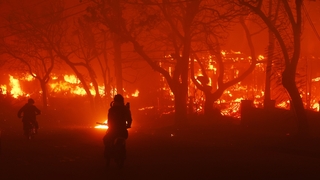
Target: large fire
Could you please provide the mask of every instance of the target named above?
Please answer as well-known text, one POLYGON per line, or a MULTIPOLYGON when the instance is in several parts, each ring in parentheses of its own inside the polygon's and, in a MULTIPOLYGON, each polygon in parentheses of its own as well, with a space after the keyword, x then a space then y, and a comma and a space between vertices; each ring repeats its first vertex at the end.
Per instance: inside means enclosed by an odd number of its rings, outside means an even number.
MULTIPOLYGON (((217 101, 215 105, 219 106, 222 115, 236 117, 240 117, 239 109, 240 109, 240 101, 250 99, 256 107, 263 107, 264 93, 264 82, 258 82, 265 77, 265 63, 258 63, 254 72, 254 76, 260 76, 258 77, 251 77, 257 79, 255 83, 249 82, 244 83, 240 82, 226 90, 219 100, 217 101)), ((48 84, 50 96, 58 94, 67 95, 72 95, 85 96, 86 92, 82 86, 80 80, 75 75, 69 74, 61 76, 56 76, 52 75, 52 79, 48 84)), ((0 84, 0 94, 8 95, 8 94, 15 98, 31 96, 24 91, 20 84, 22 81, 26 81, 30 82, 35 80, 32 76, 28 75, 19 78, 9 75, 10 83, 8 84, 0 84)), ((227 76, 227 80, 237 77, 241 71, 243 71, 241 62, 248 63, 251 57, 246 57, 240 52, 230 51, 232 52, 222 51, 221 53, 231 70, 227 76), (234 56, 230 56, 231 53, 234 56)), ((203 112, 203 107, 204 97, 203 93, 190 83, 189 96, 194 98, 188 102, 188 106, 192 107, 194 113, 199 113, 203 112)), ((316 92, 314 87, 306 93, 303 89, 301 94, 307 108, 317 111, 319 110, 319 102, 320 95, 313 93, 311 97, 311 92, 316 92), (309 103, 307 107, 307 97, 309 97, 309 103)), ((166 83, 163 77, 160 80, 163 86, 159 88, 165 98, 173 102, 174 96, 172 92, 166 83)), ((207 68, 208 73, 214 76, 217 75, 217 68, 213 56, 208 56, 208 61, 207 68)), ((277 107, 286 109, 290 108, 290 100, 281 100, 274 105, 277 107)), ((131 97, 139 97, 139 90, 137 89, 133 92, 128 92, 124 90, 126 98, 131 97)), ((217 88, 217 81, 210 78, 208 85, 214 88, 217 88)), ((171 113, 174 105, 166 104, 166 111, 160 113, 171 113)), ((317 85, 320 81, 320 77, 314 77, 309 82, 317 85)), ((90 91, 92 95, 96 95, 96 91, 92 85, 90 85, 90 91)), ((104 95, 104 86, 99 86, 99 94, 104 95)), ((266 58, 260 54, 257 59, 262 62, 266 58)), ((156 109, 161 108, 159 103, 150 108, 156 109)), ((150 109, 149 107, 140 107, 140 111, 150 109)), ((97 128, 106 128, 105 124, 100 124, 97 128)), ((201 71, 199 68, 196 75, 201 76, 201 71)), ((167 68, 171 73, 171 66, 167 68)))
MULTIPOLYGON (((79 79, 74 75, 64 75, 63 77, 63 81, 54 81, 54 82, 49 84, 50 87, 52 92, 55 93, 63 92, 66 94, 72 94, 76 95, 85 96, 86 94, 85 88, 81 87, 81 83, 79 79)), ((96 92, 93 87, 91 83, 90 86, 90 91, 92 95, 96 95, 96 92)), ((101 86, 99 86, 99 94, 103 94, 104 92, 104 88, 101 86)), ((58 77, 54 76, 53 79, 58 80, 58 77)))

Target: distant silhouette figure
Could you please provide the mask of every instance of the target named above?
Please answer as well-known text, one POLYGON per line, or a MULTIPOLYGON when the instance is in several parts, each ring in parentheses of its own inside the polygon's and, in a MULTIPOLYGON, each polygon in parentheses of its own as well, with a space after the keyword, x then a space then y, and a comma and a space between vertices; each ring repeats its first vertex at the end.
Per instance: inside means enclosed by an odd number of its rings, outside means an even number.
POLYGON ((41 111, 34 105, 35 101, 34 100, 30 98, 26 104, 18 111, 18 118, 21 118, 22 116, 23 128, 25 135, 28 130, 29 125, 30 121, 34 126, 37 134, 38 128, 39 128, 38 123, 36 119, 36 115, 42 114, 41 113, 41 111))
POLYGON ((111 106, 108 111, 108 129, 103 139, 103 140, 105 147, 105 159, 109 158, 109 154, 110 152, 115 139, 120 137, 126 139, 128 138, 128 132, 127 128, 131 128, 132 119, 131 114, 130 108, 128 102, 125 106, 123 96, 119 94, 118 94, 114 96, 114 101, 111 102, 110 105, 111 106))

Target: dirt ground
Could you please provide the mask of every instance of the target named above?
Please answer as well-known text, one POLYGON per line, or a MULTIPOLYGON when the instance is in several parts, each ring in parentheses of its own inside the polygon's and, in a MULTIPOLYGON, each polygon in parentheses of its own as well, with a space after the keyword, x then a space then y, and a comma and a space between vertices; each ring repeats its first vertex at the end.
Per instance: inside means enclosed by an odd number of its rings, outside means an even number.
POLYGON ((320 142, 316 139, 299 141, 287 135, 277 135, 247 132, 241 129, 238 125, 205 123, 196 126, 192 125, 180 129, 169 127, 154 127, 147 123, 137 122, 129 131, 129 138, 127 142, 127 159, 122 170, 117 169, 114 164, 107 170, 103 157, 103 147, 102 140, 105 130, 93 128, 95 124, 89 125, 76 125, 53 122, 39 120, 40 126, 39 132, 33 140, 28 140, 22 136, 21 125, 19 121, 1 121, 1 134, 0 180, 15 179, 31 179, 35 180, 50 179, 88 179, 92 180, 107 179, 119 179, 160 180, 186 179, 190 180, 237 179, 320 179, 320 142))

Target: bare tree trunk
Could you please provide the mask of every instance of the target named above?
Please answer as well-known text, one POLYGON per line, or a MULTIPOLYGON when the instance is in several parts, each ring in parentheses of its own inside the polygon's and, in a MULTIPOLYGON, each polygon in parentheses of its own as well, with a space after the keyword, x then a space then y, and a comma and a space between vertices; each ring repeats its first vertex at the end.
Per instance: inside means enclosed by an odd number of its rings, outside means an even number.
POLYGON ((181 88, 177 88, 179 89, 177 93, 175 93, 175 101, 174 99, 175 107, 175 125, 178 126, 182 126, 186 124, 187 116, 187 98, 186 93, 182 92, 185 91, 181 88))
POLYGON ((48 106, 48 100, 47 102, 48 97, 47 88, 47 83, 42 80, 40 80, 40 84, 42 91, 42 101, 44 110, 46 110, 48 106))
POLYGON ((265 88, 264 107, 267 108, 271 107, 272 106, 271 99, 271 78, 272 62, 274 50, 274 42, 275 40, 273 35, 269 30, 269 37, 268 54, 267 63, 266 67, 265 88))
POLYGON ((120 39, 119 39, 117 34, 114 34, 115 37, 113 41, 114 49, 114 61, 115 73, 116 83, 117 93, 119 94, 123 94, 123 84, 122 67, 121 49, 121 44, 120 39))
MULTIPOLYGON (((67 58, 63 58, 65 62, 66 62, 76 75, 79 79, 83 86, 84 90, 85 90, 91 106, 92 111, 93 110, 95 109, 94 100, 89 88, 85 80, 82 75, 72 63, 73 62, 70 62, 67 58)), ((62 55, 61 57, 63 57, 62 55)))
POLYGON ((306 112, 304 108, 303 102, 295 82, 295 72, 292 68, 288 68, 283 72, 282 79, 282 83, 285 88, 289 94, 291 98, 292 101, 291 108, 293 108, 297 122, 298 126, 298 135, 301 137, 307 136, 309 131, 307 117, 306 112))

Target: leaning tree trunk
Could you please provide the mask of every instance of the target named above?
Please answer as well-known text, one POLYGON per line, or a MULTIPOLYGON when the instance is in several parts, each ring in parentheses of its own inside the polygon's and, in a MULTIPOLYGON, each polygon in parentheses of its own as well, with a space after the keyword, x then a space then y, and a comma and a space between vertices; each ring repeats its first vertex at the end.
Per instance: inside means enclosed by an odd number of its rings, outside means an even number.
POLYGON ((306 112, 304 108, 303 102, 295 82, 295 72, 292 67, 287 67, 283 73, 282 76, 282 83, 285 88, 289 94, 291 98, 292 101, 291 108, 294 108, 293 111, 295 114, 297 122, 298 128, 298 135, 300 136, 304 136, 308 135, 308 128, 307 117, 306 112))
MULTIPOLYGON (((296 75, 296 69, 300 58, 301 44, 301 38, 302 16, 302 11, 301 13, 302 5, 302 0, 297 0, 295 1, 296 7, 296 21, 295 23, 292 19, 291 22, 292 26, 293 25, 294 50, 293 55, 291 59, 291 62, 287 61, 285 69, 282 75, 282 83, 288 92, 291 98, 295 114, 297 119, 298 129, 298 135, 302 136, 303 137, 307 135, 309 133, 307 116, 304 107, 300 94, 296 85, 295 79, 296 75)), ((287 12, 291 12, 289 10, 290 7, 287 3, 285 7, 287 10, 287 12)))

